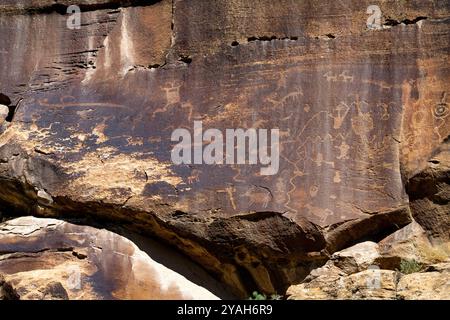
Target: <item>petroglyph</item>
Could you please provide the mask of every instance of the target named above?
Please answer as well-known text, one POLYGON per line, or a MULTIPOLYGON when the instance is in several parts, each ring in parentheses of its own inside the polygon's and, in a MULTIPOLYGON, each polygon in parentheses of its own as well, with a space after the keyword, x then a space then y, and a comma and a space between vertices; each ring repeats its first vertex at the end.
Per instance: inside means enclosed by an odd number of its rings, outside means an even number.
POLYGON ((268 206, 269 202, 272 200, 273 196, 269 189, 263 187, 257 186, 252 185, 243 195, 242 193, 242 197, 247 198, 249 208, 255 205, 259 206, 265 210, 268 206))
POLYGON ((348 154, 350 149, 350 146, 343 140, 339 146, 335 146, 339 151, 340 152, 339 154, 336 158, 339 160, 345 160, 349 158, 348 154))
POLYGON ((173 84, 173 85, 169 87, 165 87, 161 88, 165 91, 166 96, 167 104, 175 104, 180 102, 180 89, 181 85, 177 85, 173 84))
POLYGON ((446 99, 447 95, 445 92, 443 95, 442 101, 439 103, 438 103, 434 109, 434 116, 439 119, 443 119, 447 117, 450 114, 448 104, 446 103, 446 99))
POLYGON ((320 209, 318 210, 309 206, 310 212, 319 217, 320 224, 323 225, 327 224, 329 218, 333 217, 334 213, 334 212, 329 209, 321 210, 320 209))
POLYGON ((381 119, 385 121, 389 120, 390 116, 389 110, 389 106, 385 103, 381 103, 380 102, 379 107, 381 107, 383 111, 382 112, 381 119))
POLYGON ((333 72, 330 71, 326 72, 323 76, 325 77, 327 81, 332 82, 337 82, 338 80, 338 75, 333 74, 333 72))
POLYGON ((334 176, 333 178, 333 182, 335 183, 339 183, 343 180, 341 180, 341 176, 339 171, 336 171, 334 176))
POLYGON ((191 172, 191 175, 187 178, 187 182, 188 184, 192 184, 201 180, 199 179, 201 171, 197 169, 193 169, 191 172))
POLYGON ((342 125, 344 120, 348 113, 350 109, 350 108, 348 105, 343 102, 342 102, 336 107, 337 115, 335 116, 330 116, 334 119, 334 123, 333 128, 336 129, 340 129, 342 125))
POLYGON ((348 70, 345 70, 340 73, 341 74, 335 73, 334 73, 331 71, 326 72, 323 76, 324 77, 325 77, 328 82, 339 82, 339 81, 347 83, 348 82, 353 82, 354 80, 354 76, 350 74, 348 70))
POLYGON ((62 101, 54 103, 50 103, 48 98, 44 98, 37 101, 39 105, 48 107, 53 108, 78 108, 76 107, 85 108, 121 108, 128 109, 128 107, 124 105, 107 102, 86 102, 82 103, 80 102, 66 102, 62 101))
POLYGON ((368 141, 368 137, 369 133, 373 130, 374 126, 373 118, 370 113, 366 112, 366 113, 362 112, 362 109, 368 110, 368 106, 367 102, 363 101, 357 101, 352 105, 356 106, 357 111, 356 115, 351 118, 351 122, 353 131, 364 141, 368 141))

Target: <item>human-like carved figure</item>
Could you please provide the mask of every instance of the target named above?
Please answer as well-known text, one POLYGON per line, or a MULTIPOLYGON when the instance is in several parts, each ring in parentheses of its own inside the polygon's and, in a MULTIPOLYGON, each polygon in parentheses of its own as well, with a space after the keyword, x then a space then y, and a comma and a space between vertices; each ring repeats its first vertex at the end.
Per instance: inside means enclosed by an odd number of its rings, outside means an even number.
POLYGON ((366 101, 361 101, 360 102, 358 98, 357 101, 351 105, 356 106, 357 114, 351 118, 352 129, 363 141, 368 142, 368 133, 373 130, 374 126, 373 118, 370 113, 362 113, 362 106, 365 105, 364 109, 368 110, 368 105, 366 101))
POLYGON ((327 222, 329 217, 332 217, 334 214, 334 212, 329 209, 324 209, 322 213, 319 220, 319 224, 321 225, 325 225, 327 222))
POLYGON ((166 94, 167 105, 168 104, 172 104, 181 102, 180 101, 180 87, 182 86, 173 84, 169 87, 164 87, 163 89, 165 90, 166 94))
POLYGON ((336 107, 337 114, 336 116, 332 115, 331 116, 334 120, 334 124, 333 128, 336 129, 340 129, 344 121, 344 120, 348 113, 350 109, 350 108, 346 103, 342 102, 336 107))
POLYGON ((349 149, 350 151, 350 146, 343 140, 339 146, 335 146, 340 152, 340 153, 336 158, 340 160, 345 160, 349 158, 348 155, 349 149))
POLYGON ((390 116, 390 114, 388 110, 389 106, 385 103, 380 103, 379 106, 380 107, 383 109, 381 117, 381 119, 387 121, 385 120, 389 120, 390 116))

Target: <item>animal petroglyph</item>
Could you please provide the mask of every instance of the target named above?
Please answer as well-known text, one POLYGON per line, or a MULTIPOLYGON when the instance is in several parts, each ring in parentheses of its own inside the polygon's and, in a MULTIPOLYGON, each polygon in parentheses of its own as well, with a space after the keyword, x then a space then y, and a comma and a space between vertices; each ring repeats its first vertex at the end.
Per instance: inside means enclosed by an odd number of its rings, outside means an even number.
POLYGON ((296 91, 288 94, 282 97, 281 99, 277 100, 269 98, 267 100, 272 103, 273 103, 276 108, 282 107, 285 106, 297 105, 300 103, 300 99, 303 95, 304 94, 300 91, 296 91))
POLYGON ((443 119, 445 118, 450 114, 448 104, 446 103, 446 99, 447 95, 448 94, 444 93, 442 99, 440 103, 438 103, 434 109, 434 115, 436 118, 443 119))
POLYGON ((354 78, 354 76, 349 74, 350 73, 346 70, 344 71, 339 75, 339 79, 342 79, 342 81, 347 82, 353 82, 354 78))
POLYGON ((339 74, 336 73, 336 74, 331 71, 326 72, 323 76, 325 77, 328 82, 340 82, 338 81, 345 82, 353 82, 354 80, 354 76, 350 74, 349 75, 349 71, 345 70, 339 74))
POLYGON ((192 184, 196 182, 199 182, 200 179, 199 178, 201 172, 199 170, 195 169, 193 169, 190 176, 187 178, 187 182, 188 184, 192 184))
POLYGON ((338 80, 338 75, 334 75, 331 71, 326 72, 323 76, 326 78, 327 81, 337 82, 338 80))
POLYGON ((47 98, 42 99, 38 100, 38 104, 42 106, 57 108, 67 108, 69 107, 74 108, 78 107, 85 108, 87 107, 92 108, 121 108, 128 109, 128 107, 123 105, 113 103, 109 103, 105 102, 106 103, 96 102, 87 102, 83 103, 79 102, 65 102, 60 100, 60 102, 54 103, 50 103, 47 98))

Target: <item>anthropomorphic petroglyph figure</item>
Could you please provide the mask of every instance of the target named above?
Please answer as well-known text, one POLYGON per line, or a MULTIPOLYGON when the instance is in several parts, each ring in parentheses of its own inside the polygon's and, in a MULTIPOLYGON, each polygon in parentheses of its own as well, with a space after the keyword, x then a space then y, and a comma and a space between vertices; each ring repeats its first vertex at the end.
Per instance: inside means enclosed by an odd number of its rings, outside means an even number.
POLYGON ((340 129, 350 109, 350 107, 346 104, 343 102, 341 102, 336 108, 337 114, 336 116, 332 115, 330 116, 334 119, 334 123, 333 128, 336 129, 340 129))

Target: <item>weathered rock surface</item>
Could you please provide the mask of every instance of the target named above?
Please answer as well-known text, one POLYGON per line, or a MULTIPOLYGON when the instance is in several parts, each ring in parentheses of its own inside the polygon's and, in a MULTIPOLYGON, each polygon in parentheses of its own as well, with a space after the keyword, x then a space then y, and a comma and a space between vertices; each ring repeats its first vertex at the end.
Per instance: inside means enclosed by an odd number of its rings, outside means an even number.
POLYGON ((414 222, 377 243, 367 241, 338 252, 334 253, 325 265, 312 271, 301 284, 291 286, 287 291, 288 299, 306 299, 310 300, 327 299, 449 299, 450 275, 449 271, 450 251, 449 242, 444 246, 433 246, 426 236, 425 232, 418 224, 414 222), (422 270, 409 274, 401 274, 401 261, 415 261, 422 266, 422 270))
POLYGON ((0 104, 0 127, 4 123, 9 113, 9 108, 7 106, 0 104))
POLYGON ((351 274, 350 275, 328 268, 326 273, 322 270, 321 275, 317 276, 317 271, 311 279, 299 285, 291 286, 287 292, 288 299, 297 300, 319 300, 342 299, 381 299, 386 300, 401 299, 450 300, 450 276, 448 263, 442 263, 431 266, 424 272, 402 275, 399 271, 388 270, 372 267, 367 270, 351 274))
POLYGON ((450 300, 450 263, 441 263, 443 264, 434 265, 429 268, 427 272, 410 274, 402 276, 397 286, 397 299, 418 300, 424 299, 433 300, 450 300))
POLYGON ((372 300, 377 299, 389 300, 396 299, 396 292, 397 276, 396 272, 389 270, 377 270, 373 269, 360 272, 347 276, 335 278, 319 278, 307 283, 290 287, 287 292, 288 298, 292 300, 319 300, 342 299, 368 299, 372 300))
POLYGON ((340 269, 347 274, 350 274, 365 270, 370 266, 374 264, 375 260, 380 257, 379 248, 378 244, 373 242, 367 241, 356 245, 341 251, 333 254, 329 262, 340 269))
POLYGON ((400 266, 401 260, 414 260, 422 264, 427 265, 444 261, 450 257, 450 242, 442 242, 433 244, 429 239, 425 230, 417 223, 414 222, 409 225, 397 231, 379 242, 379 255, 374 264, 379 265, 381 268, 394 270, 400 266))
MULTIPOLYGON (((373 1, 306 1, 198 0, 126 1, 112 0, 54 1, 50 0, 22 1, 3 0, 0 7, 0 97, 16 111, 11 123, 0 136, 0 205, 12 212, 58 217, 62 216, 113 222, 156 237, 180 249, 245 298, 254 289, 269 293, 282 292, 292 283, 299 283, 313 268, 324 263, 330 254, 366 239, 379 240, 412 221, 405 181, 427 168, 428 161, 450 134, 449 105, 450 1, 383 1, 380 5, 383 28, 368 31, 366 9, 373 1), (172 148, 171 133, 177 128, 193 129, 193 120, 202 120, 205 129, 247 128, 280 129, 280 169, 275 176, 262 176, 258 165, 174 165, 170 158, 172 148), (81 29, 68 30, 65 9, 68 4, 81 4, 81 29)), ((413 216, 432 215, 438 198, 419 197, 427 203, 413 202, 413 216)), ((448 233, 448 207, 441 198, 433 229, 448 233)))
POLYGON ((371 269, 347 276, 331 278, 318 278, 310 282, 290 287, 287 292, 288 298, 294 300, 319 300, 342 299, 368 299, 372 300, 376 299, 391 300, 450 300, 450 277, 448 264, 436 265, 440 270, 439 272, 425 272, 402 275, 399 273, 391 270, 371 269))
POLYGON ((450 140, 447 140, 430 160, 425 170, 419 174, 410 179, 407 187, 411 202, 411 210, 415 220, 424 227, 430 237, 436 242, 450 240, 450 140))
POLYGON ((0 300, 18 300, 19 298, 19 296, 15 290, 10 283, 6 282, 3 275, 0 274, 0 300))
POLYGON ((58 220, 23 217, 0 224, 0 274, 4 274, 7 283, 0 277, 0 297, 11 298, 15 289, 21 299, 51 299, 56 300, 79 299, 218 299, 215 295, 154 260, 127 239, 109 231, 71 224, 58 220))

